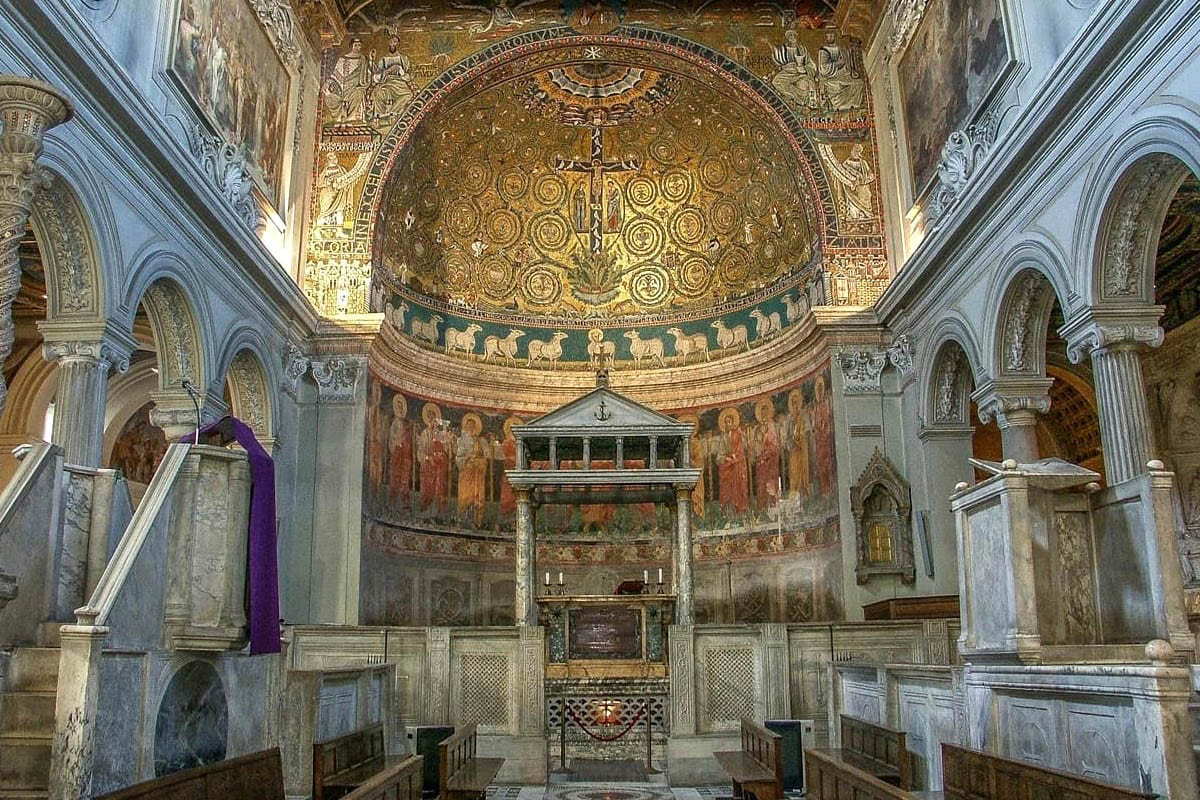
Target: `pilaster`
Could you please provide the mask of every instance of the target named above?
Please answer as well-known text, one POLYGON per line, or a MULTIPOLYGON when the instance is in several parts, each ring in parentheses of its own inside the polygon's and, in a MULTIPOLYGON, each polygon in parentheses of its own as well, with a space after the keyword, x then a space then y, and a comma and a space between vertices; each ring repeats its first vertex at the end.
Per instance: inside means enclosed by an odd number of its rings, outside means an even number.
POLYGON ((675 565, 676 581, 676 595, 675 620, 677 625, 694 625, 694 599, 692 529, 692 514, 691 507, 694 484, 677 484, 675 488, 676 492, 676 509, 677 519, 675 527, 677 540, 675 565))
POLYGON ((515 619, 518 626, 533 626, 537 624, 536 615, 534 563, 536 551, 533 534, 533 514, 529 488, 514 488, 516 505, 515 560, 515 619))
POLYGON ((95 746, 102 646, 109 629, 103 626, 81 625, 66 625, 61 628, 61 650, 56 694, 55 733, 52 747, 48 797, 52 800, 71 800, 92 796, 91 787, 95 746))
MULTIPOLYGON (((15 76, 0 76, 0 126, 3 130, 0 140, 0 363, 11 354, 15 335, 11 306, 20 289, 21 275, 19 249, 37 193, 49 184, 46 174, 36 162, 42 151, 44 132, 70 119, 72 111, 68 100, 53 87, 36 80, 15 76)), ((0 409, 6 400, 7 387, 0 375, 0 409)))

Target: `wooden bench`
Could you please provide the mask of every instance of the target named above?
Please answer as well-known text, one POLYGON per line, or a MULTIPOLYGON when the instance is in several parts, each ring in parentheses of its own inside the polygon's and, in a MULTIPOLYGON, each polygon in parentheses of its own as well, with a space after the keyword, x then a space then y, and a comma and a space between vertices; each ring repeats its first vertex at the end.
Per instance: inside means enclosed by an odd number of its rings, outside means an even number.
POLYGON ((949 744, 941 744, 943 769, 943 791, 918 793, 918 797, 933 800, 1021 800, 1032 797, 1074 798, 1085 797, 1100 800, 1151 800, 1156 794, 1100 782, 1080 776, 949 744))
POLYGON ((338 800, 382 771, 403 762, 406 756, 386 756, 383 723, 378 723, 362 729, 313 745, 313 800, 338 800))
POLYGON ((171 798, 186 800, 283 800, 284 792, 280 751, 275 748, 183 771, 141 783, 98 797, 97 800, 155 800, 171 798))
POLYGON ((909 800, 916 795, 861 770, 841 758, 836 750, 820 749, 808 749, 804 751, 806 800, 909 800))
POLYGON ((741 750, 717 752, 713 755, 733 782, 734 798, 741 798, 748 792, 759 800, 780 800, 783 796, 783 783, 780 747, 782 737, 754 721, 743 718, 740 725, 741 739, 741 750))
POLYGON ((905 733, 843 714, 840 720, 841 748, 822 750, 833 759, 839 760, 873 777, 903 789, 912 789, 912 755, 907 749, 905 733))
POLYGON ((405 758, 400 762, 389 767, 368 780, 345 796, 342 800, 420 800, 422 796, 423 766, 423 757, 418 755, 405 758))
POLYGON ((477 756, 477 727, 473 722, 439 743, 439 800, 467 800, 484 798, 487 787, 491 784, 505 761, 501 758, 481 758, 477 756))

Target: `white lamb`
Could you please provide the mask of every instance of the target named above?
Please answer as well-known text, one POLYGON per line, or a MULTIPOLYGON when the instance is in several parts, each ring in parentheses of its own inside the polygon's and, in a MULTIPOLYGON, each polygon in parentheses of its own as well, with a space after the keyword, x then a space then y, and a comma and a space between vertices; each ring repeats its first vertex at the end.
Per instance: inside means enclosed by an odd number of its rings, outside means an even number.
POLYGON ((494 356, 503 358, 511 364, 515 364, 519 338, 525 335, 524 331, 511 328, 509 334, 502 338, 494 335, 486 337, 484 341, 484 359, 489 360, 494 356))
POLYGON ((683 332, 680 328, 672 327, 666 331, 675 338, 675 345, 676 355, 681 361, 686 362, 689 356, 693 353, 703 354, 706 361, 711 361, 711 353, 709 349, 709 341, 706 333, 688 334, 683 332))
POLYGON ((531 340, 528 345, 528 353, 527 366, 531 366, 535 361, 546 360, 554 369, 562 353, 561 341, 568 337, 564 332, 555 332, 549 340, 531 340))
POLYGON ((657 338, 641 339, 638 331, 627 331, 623 335, 630 340, 630 352, 635 362, 651 359, 655 360, 660 366, 664 366, 664 346, 662 340, 657 338))
POLYGON ((756 309, 750 313, 750 317, 756 321, 756 338, 762 339, 781 332, 782 328, 781 318, 779 312, 773 312, 769 314, 764 314, 760 309, 756 309))
POLYGON ((447 328, 445 334, 445 353, 449 354, 454 351, 461 351, 465 354, 469 354, 474 351, 476 344, 476 334, 481 331, 481 326, 472 322, 463 330, 452 328, 447 328))
POLYGON ((749 352, 748 332, 746 326, 739 325, 729 329, 723 320, 717 320, 710 325, 717 331, 717 342, 720 349, 727 349, 741 345, 749 352))
POLYGON ((411 321, 410 326, 412 335, 416 338, 421 339, 431 344, 436 345, 439 333, 438 328, 443 319, 440 315, 432 314, 428 321, 423 321, 414 317, 411 321))

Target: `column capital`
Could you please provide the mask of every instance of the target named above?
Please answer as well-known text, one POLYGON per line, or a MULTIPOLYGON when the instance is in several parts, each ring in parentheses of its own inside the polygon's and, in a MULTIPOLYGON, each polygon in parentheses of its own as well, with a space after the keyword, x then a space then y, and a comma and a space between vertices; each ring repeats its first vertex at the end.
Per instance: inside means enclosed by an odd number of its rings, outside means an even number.
POLYGON ((136 340, 129 334, 106 323, 68 323, 41 321, 36 324, 43 338, 43 356, 48 361, 89 361, 105 365, 122 373, 128 370, 131 356, 138 346, 136 340))
POLYGON ((977 404, 979 420, 986 425, 994 418, 1002 425, 1012 421, 1012 417, 1019 417, 1031 423, 1033 414, 1048 414, 1051 402, 1048 392, 1053 382, 1053 378, 1033 377, 1006 377, 988 381, 971 394, 971 398, 977 404))
POLYGON ((1158 323, 1165 306, 1141 306, 1129 308, 1101 309, 1089 309, 1063 325, 1058 332, 1068 342, 1067 353, 1072 363, 1080 363, 1087 357, 1100 352, 1124 349, 1156 348, 1162 344, 1165 333, 1158 323))
POLYGON ((36 79, 12 75, 0 75, 0 120, 3 124, 3 133, 0 137, 0 153, 8 154, 19 153, 36 157, 40 152, 45 131, 67 121, 73 114, 72 106, 68 99, 53 86, 36 79))
MULTIPOLYGON (((196 430, 196 410, 193 401, 186 391, 179 387, 152 392, 150 398, 154 405, 150 412, 150 424, 163 430, 168 442, 175 442, 196 430)), ((202 426, 227 414, 228 408, 223 399, 206 392, 200 397, 200 422, 202 426)))
POLYGON ((349 403, 353 401, 360 374, 365 371, 366 360, 363 356, 347 355, 339 355, 327 357, 314 357, 311 362, 311 370, 318 387, 319 401, 323 403, 349 403))

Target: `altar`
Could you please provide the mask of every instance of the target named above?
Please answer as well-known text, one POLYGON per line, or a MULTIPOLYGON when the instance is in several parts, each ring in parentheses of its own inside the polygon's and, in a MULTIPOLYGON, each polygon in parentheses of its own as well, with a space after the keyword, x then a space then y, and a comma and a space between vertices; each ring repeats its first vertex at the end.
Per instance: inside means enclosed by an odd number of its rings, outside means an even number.
POLYGON ((544 596, 538 598, 539 619, 546 632, 546 678, 602 678, 609 677, 632 678, 665 677, 668 672, 666 640, 675 602, 675 595, 658 594, 618 595, 544 596))

